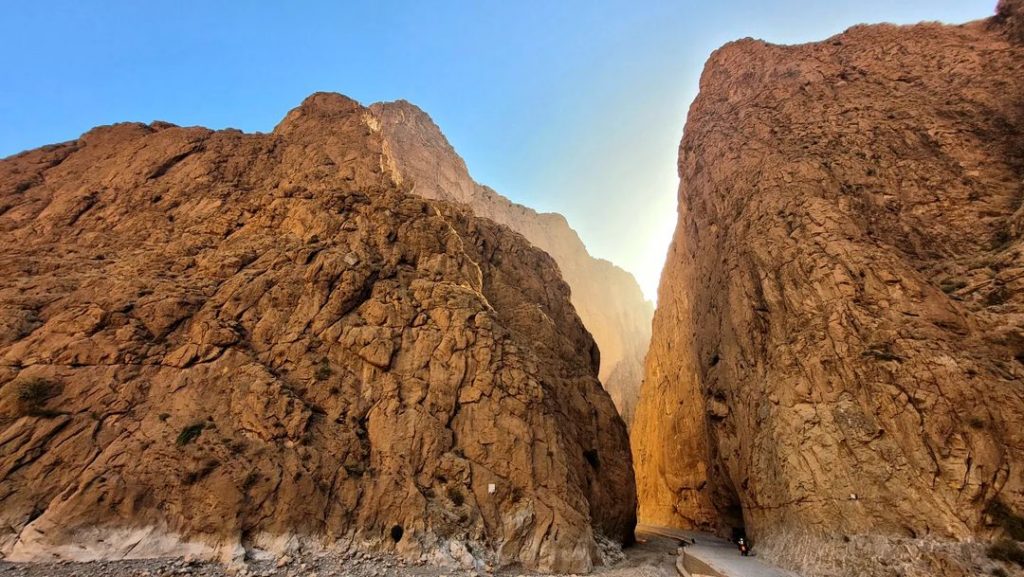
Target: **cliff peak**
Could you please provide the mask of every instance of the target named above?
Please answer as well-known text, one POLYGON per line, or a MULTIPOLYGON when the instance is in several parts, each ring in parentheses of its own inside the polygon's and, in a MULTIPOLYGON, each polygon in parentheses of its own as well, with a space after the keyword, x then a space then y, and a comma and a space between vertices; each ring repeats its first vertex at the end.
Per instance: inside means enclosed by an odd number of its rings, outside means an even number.
POLYGON ((331 92, 316 92, 304 99, 300 105, 290 111, 275 128, 273 134, 293 134, 300 131, 311 131, 332 125, 354 113, 359 113, 365 110, 357 101, 339 93, 331 92))

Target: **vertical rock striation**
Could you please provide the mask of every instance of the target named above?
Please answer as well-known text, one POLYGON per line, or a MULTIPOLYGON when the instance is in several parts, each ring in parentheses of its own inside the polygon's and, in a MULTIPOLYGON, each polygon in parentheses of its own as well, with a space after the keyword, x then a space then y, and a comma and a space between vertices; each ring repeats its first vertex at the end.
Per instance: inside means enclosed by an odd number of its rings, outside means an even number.
POLYGON ((599 377, 628 426, 632 419, 643 371, 643 361, 649 344, 653 306, 645 298, 632 275, 607 261, 593 258, 563 216, 553 213, 539 213, 527 207, 513 203, 490 188, 476 183, 471 177, 465 164, 430 117, 419 108, 405 101, 373 104, 370 108, 379 120, 387 149, 396 169, 408 183, 412 193, 427 198, 466 204, 477 215, 507 226, 553 257, 571 289, 571 300, 583 322, 599 346, 601 357, 599 377))
POLYGON ((995 19, 965 25, 859 26, 821 43, 780 47, 748 39, 718 49, 706 66, 680 149, 679 221, 662 279, 643 389, 632 432, 642 522, 720 530, 743 525, 768 556, 816 575, 969 575, 955 543, 1013 533, 1024 512, 1024 51, 1020 36, 1021 2, 1004 0, 995 19), (950 547, 929 549, 932 538, 950 547))
POLYGON ((314 542, 359 544, 433 562, 520 564, 542 571, 587 572, 598 561, 598 536, 629 541, 635 519, 635 494, 626 429, 597 378, 598 350, 569 303, 569 291, 552 259, 506 228, 447 203, 408 196, 401 188, 374 115, 341 95, 316 94, 288 114, 271 135, 129 123, 97 128, 75 140, 0 160, 0 550, 8 559, 138 557, 190 551, 237 556, 246 548, 284 549, 314 542))

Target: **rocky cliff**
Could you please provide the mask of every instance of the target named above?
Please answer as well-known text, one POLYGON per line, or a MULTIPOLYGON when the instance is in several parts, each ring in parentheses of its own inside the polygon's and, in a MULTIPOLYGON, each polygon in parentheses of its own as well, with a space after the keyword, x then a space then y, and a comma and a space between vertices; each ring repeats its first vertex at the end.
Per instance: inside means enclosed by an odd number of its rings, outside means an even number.
POLYGON ((373 104, 370 108, 379 120, 385 143, 396 168, 415 195, 464 204, 476 214, 507 226, 553 257, 571 289, 571 300, 584 324, 592 334, 600 349, 601 357, 599 377, 628 425, 631 421, 639 391, 644 359, 650 339, 653 306, 645 298, 632 275, 607 261, 593 258, 562 215, 551 213, 540 213, 521 205, 513 203, 490 188, 476 183, 471 177, 463 160, 455 151, 435 123, 419 108, 405 101, 373 104))
POLYGON ((642 521, 719 530, 744 526, 764 555, 814 575, 978 575, 986 562, 969 541, 1006 536, 1024 540, 1024 284, 1024 49, 1020 38, 1021 1, 1003 2, 996 18, 966 25, 859 26, 821 43, 778 47, 751 39, 717 50, 706 66, 680 149, 679 221, 660 288, 644 385, 632 432, 642 521))
POLYGON ((133 123, 97 128, 75 140, 0 160, 0 550, 8 559, 137 557, 190 551, 239 558, 245 548, 280 550, 299 546, 356 544, 433 562, 521 564, 542 571, 587 571, 599 560, 595 539, 630 540, 635 516, 635 491, 625 426, 597 378, 598 348, 576 315, 554 260, 506 228, 452 205, 406 195, 373 112, 340 95, 317 94, 290 113, 270 135, 133 123))

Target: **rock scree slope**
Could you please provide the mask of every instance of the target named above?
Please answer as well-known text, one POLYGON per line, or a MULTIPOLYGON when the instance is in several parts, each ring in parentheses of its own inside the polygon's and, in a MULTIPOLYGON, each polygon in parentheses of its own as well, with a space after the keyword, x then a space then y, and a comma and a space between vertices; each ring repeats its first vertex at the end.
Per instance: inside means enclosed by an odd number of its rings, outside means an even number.
POLYGON ((653 307, 644 297, 638 284, 631 274, 609 262, 591 256, 577 234, 559 213, 541 213, 512 202, 489 187, 479 184, 472 179, 465 163, 449 143, 439 128, 423 110, 405 101, 372 104, 370 108, 379 120, 387 149, 392 157, 396 171, 401 175, 412 193, 427 198, 460 203, 470 207, 475 214, 493 220, 518 232, 554 258, 571 290, 571 300, 581 319, 599 346, 601 357, 599 377, 629 427, 631 423, 643 374, 643 364, 650 339, 653 307))
POLYGON ((996 17, 964 25, 858 26, 821 43, 781 47, 748 38, 717 50, 706 66, 680 148, 679 220, 661 283, 643 389, 631 433, 637 472, 641 522, 722 531, 744 526, 766 557, 815 575, 966 575, 956 545, 1009 534, 1020 541, 1024 503, 1024 51, 1021 34, 1022 1, 1003 1, 996 17))
POLYGON ((77 139, 0 160, 0 552, 9 560, 140 557, 191 552, 237 559, 247 550, 276 550, 342 541, 430 562, 483 566, 517 563, 539 571, 583 572, 597 563, 596 539, 630 540, 635 520, 635 489, 625 426, 597 378, 598 349, 576 315, 554 260, 508 229, 457 206, 407 195, 373 112, 338 94, 316 94, 290 112, 270 135, 131 123, 96 128, 77 139))

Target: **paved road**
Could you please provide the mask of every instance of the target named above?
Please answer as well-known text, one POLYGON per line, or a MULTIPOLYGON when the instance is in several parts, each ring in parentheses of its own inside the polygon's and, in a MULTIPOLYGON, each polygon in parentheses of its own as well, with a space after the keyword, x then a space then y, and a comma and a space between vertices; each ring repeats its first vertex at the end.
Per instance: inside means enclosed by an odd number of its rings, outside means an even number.
POLYGON ((641 525, 637 525, 637 533, 641 536, 646 533, 672 537, 679 539, 696 540, 696 544, 685 546, 687 554, 699 560, 723 577, 801 577, 795 573, 780 569, 763 562, 756 557, 744 557, 740 555, 735 545, 724 539, 705 533, 691 532, 670 528, 641 525))

